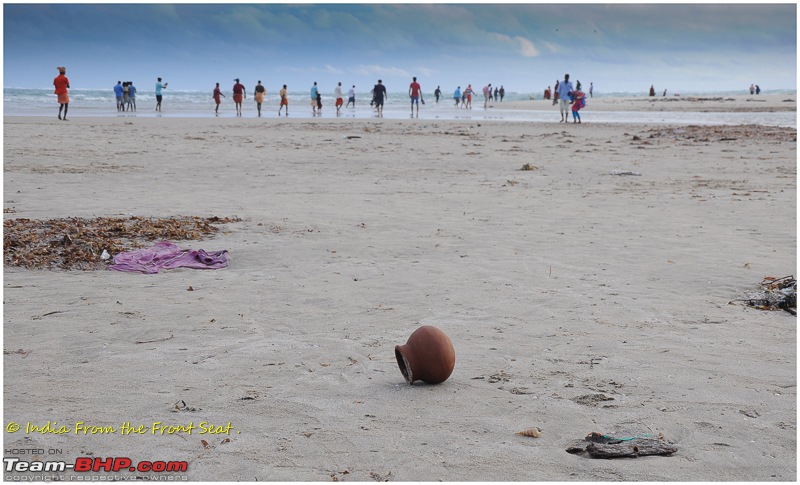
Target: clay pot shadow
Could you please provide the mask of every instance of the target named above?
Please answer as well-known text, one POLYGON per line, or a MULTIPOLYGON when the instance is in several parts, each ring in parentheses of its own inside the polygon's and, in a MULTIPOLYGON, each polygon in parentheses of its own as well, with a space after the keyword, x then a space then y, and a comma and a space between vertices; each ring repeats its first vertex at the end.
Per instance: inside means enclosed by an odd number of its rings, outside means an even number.
POLYGON ((455 351, 452 343, 447 335, 438 328, 431 326, 422 326, 412 333, 405 345, 395 346, 395 356, 401 372, 408 383, 412 384, 416 381, 421 381, 430 384, 438 384, 447 380, 452 373, 455 365, 455 351))

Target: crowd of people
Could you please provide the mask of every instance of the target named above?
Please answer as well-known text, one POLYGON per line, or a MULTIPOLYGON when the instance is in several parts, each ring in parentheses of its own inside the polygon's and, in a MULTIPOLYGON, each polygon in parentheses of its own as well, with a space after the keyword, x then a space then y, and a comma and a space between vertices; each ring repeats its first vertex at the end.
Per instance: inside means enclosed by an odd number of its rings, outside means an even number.
MULTIPOLYGON (((337 116, 341 114, 341 108, 355 108, 356 102, 356 86, 352 84, 347 93, 347 100, 345 104, 342 82, 338 82, 334 89, 334 105, 337 116)), ((370 92, 371 98, 370 105, 379 117, 383 115, 383 108, 388 98, 388 91, 380 78, 370 92)), ((425 105, 422 88, 415 76, 409 86, 408 96, 411 104, 411 115, 419 116, 420 104, 425 105)), ((313 116, 321 116, 323 107, 321 91, 315 80, 309 92, 309 101, 313 116)), ((470 84, 462 94, 459 86, 456 90, 456 107, 470 109, 472 105, 472 97, 477 95, 470 84)), ((492 84, 483 87, 484 103, 486 109, 490 101, 502 101, 505 95, 505 90, 503 86, 492 88, 492 84)), ((242 116, 242 103, 246 96, 246 89, 237 77, 232 90, 237 116, 242 116)), ((258 117, 262 116, 262 105, 268 92, 259 80, 253 92, 256 103, 258 117)), ((279 94, 279 107, 278 114, 288 116, 288 105, 287 86, 284 84, 279 94)), ((215 115, 219 115, 219 106, 225 96, 217 82, 211 96, 215 102, 215 115)), ((443 98, 440 86, 434 91, 436 103, 443 98)))
MULTIPOLYGON (((454 92, 453 97, 455 104, 453 106, 457 108, 472 109, 472 99, 476 94, 470 83, 464 90, 463 93, 459 85, 454 92)), ((492 86, 490 82, 488 85, 484 86, 482 90, 484 98, 484 108, 488 108, 488 103, 494 101, 502 102, 502 101, 505 96, 505 89, 501 84, 500 88, 495 87, 492 91, 492 86)))
POLYGON ((114 90, 115 94, 117 111, 136 111, 135 95, 137 90, 131 81, 126 82, 118 81, 117 85, 114 86, 114 90))
MULTIPOLYGON (((556 81, 556 86, 553 104, 561 102, 561 122, 567 122, 567 98, 573 114, 573 122, 580 123, 579 110, 585 106, 585 97, 579 80, 574 90, 567 74, 563 82, 556 81)), ((136 97, 137 89, 132 81, 119 81, 114 87, 117 110, 121 112, 128 111, 136 111, 136 97)), ((68 89, 69 85, 65 67, 58 67, 59 75, 54 79, 55 93, 58 97, 59 107, 58 119, 66 120, 69 103, 68 89)), ((461 109, 472 109, 472 100, 478 95, 470 83, 464 90, 459 85, 453 93, 454 107, 461 109)), ((378 116, 382 118, 384 105, 388 97, 388 91, 380 78, 372 88, 370 106, 374 108, 378 116)), ((412 117, 419 116, 420 104, 425 105, 422 88, 416 77, 413 77, 408 89, 412 117)), ((355 84, 347 92, 348 99, 345 105, 342 83, 338 82, 334 90, 336 114, 341 114, 342 107, 355 107, 356 99, 355 84)), ((484 109, 488 109, 490 102, 502 102, 505 96, 504 86, 494 87, 489 83, 482 88, 484 109)), ((231 90, 237 116, 242 116, 243 102, 246 98, 246 88, 237 77, 231 90)), ((321 93, 315 80, 310 90, 310 104, 313 116, 321 116, 323 106, 321 93)), ((259 79, 253 91, 258 116, 262 117, 262 105, 266 99, 267 89, 259 79)), ((167 89, 168 84, 159 77, 155 83, 156 111, 160 112, 163 99, 163 90, 167 89)), ((279 93, 279 102, 278 117, 282 114, 288 115, 289 104, 287 88, 285 83, 279 93)), ((225 95, 218 82, 211 93, 215 103, 215 115, 219 115, 219 108, 225 95)), ((443 98, 441 87, 437 86, 434 95, 436 104, 443 98)), ((549 86, 545 93, 545 98, 549 99, 551 92, 549 86)), ((590 86, 588 95, 592 96, 593 86, 590 86)))
MULTIPOLYGON (((581 123, 580 110, 586 106, 586 95, 582 90, 581 81, 577 80, 574 88, 568 74, 561 80, 556 80, 553 91, 549 85, 544 92, 544 99, 551 99, 554 106, 558 103, 561 116, 560 122, 567 122, 571 111, 573 123, 581 123)), ((119 81, 114 87, 117 111, 136 111, 136 97, 137 89, 132 81, 119 81)), ((61 66, 57 67, 59 74, 53 82, 59 105, 58 119, 66 121, 69 107, 69 81, 66 75, 66 67, 61 66)), ((387 89, 380 78, 372 89, 370 106, 374 108, 379 117, 383 117, 383 108, 388 96, 387 89)), ((422 88, 416 77, 412 77, 408 92, 411 106, 411 116, 419 116, 420 104, 425 105, 422 88)), ((472 100, 478 95, 470 84, 462 91, 459 85, 453 93, 454 108, 472 109, 472 100)), ((348 99, 345 105, 342 83, 338 83, 334 90, 336 114, 340 116, 342 107, 355 107, 356 99, 355 84, 347 92, 348 99)), ((505 95, 504 86, 494 87, 489 83, 482 88, 484 109, 488 109, 490 102, 502 102, 505 95)), ((242 105, 246 95, 246 88, 237 77, 232 88, 232 94, 237 116, 242 116, 242 105)), ((310 91, 310 102, 313 116, 321 116, 323 104, 322 96, 315 81, 310 91)), ((259 79, 253 91, 258 117, 262 117, 262 105, 266 99, 267 89, 259 79)), ((278 117, 284 112, 288 116, 289 103, 287 89, 285 83, 279 93, 278 117)), ((160 112, 163 99, 163 90, 167 89, 168 84, 159 77, 155 85, 156 105, 155 110, 160 112)), ((215 102, 215 114, 219 115, 219 108, 225 96, 217 82, 211 96, 215 102)), ((435 101, 437 105, 443 97, 441 87, 437 86, 434 92, 435 101)), ((761 94, 761 88, 755 84, 751 84, 749 91, 751 95, 761 94)), ((589 83, 588 96, 593 97, 593 83, 589 83)), ((655 88, 651 85, 648 96, 655 96, 655 88)), ((662 95, 666 97, 666 89, 662 95)))

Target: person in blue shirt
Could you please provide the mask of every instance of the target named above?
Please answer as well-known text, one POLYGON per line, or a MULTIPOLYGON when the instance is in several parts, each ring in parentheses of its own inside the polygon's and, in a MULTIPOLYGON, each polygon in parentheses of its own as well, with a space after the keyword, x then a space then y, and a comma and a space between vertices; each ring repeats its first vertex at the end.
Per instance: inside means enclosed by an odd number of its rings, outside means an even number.
POLYGON ((315 81, 311 89, 310 94, 312 110, 313 114, 316 114, 318 102, 317 103, 318 95, 318 91, 317 82, 315 81))
POLYGON ((162 78, 158 77, 155 86, 155 91, 157 103, 156 107, 156 111, 161 111, 162 95, 162 90, 167 88, 168 83, 162 83, 162 78))
POLYGON ((458 86, 453 95, 453 97, 455 101, 455 107, 457 107, 458 109, 461 99, 462 95, 461 93, 460 86, 458 86))
POLYGON ((114 92, 115 92, 117 111, 124 111, 123 97, 124 95, 124 89, 121 81, 118 81, 118 84, 114 86, 114 92))
POLYGON ((128 111, 136 111, 135 98, 136 89, 130 80, 128 83, 128 111))

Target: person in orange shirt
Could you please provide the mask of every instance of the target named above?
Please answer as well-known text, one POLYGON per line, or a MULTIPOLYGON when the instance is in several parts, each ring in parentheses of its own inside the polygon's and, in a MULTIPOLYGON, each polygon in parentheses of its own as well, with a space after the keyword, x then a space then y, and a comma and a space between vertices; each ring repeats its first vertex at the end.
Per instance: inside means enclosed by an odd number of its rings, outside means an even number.
POLYGON ((53 83, 55 87, 55 91, 54 92, 57 96, 60 106, 59 108, 58 119, 66 121, 69 101, 68 90, 70 88, 69 81, 65 74, 67 69, 64 67, 58 67, 59 75, 54 79, 53 83), (63 108, 63 119, 61 114, 63 108))

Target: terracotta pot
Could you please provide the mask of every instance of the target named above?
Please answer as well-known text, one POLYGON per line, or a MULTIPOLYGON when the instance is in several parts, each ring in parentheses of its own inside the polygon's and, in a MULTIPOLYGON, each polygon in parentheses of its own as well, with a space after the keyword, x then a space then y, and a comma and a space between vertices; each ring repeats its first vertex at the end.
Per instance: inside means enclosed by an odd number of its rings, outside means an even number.
POLYGON ((443 382, 449 378, 455 366, 455 352, 452 342, 444 332, 434 326, 422 326, 412 333, 405 345, 399 345, 395 347, 396 358, 401 371, 407 382, 411 384, 418 380, 431 384, 437 384, 443 382))

